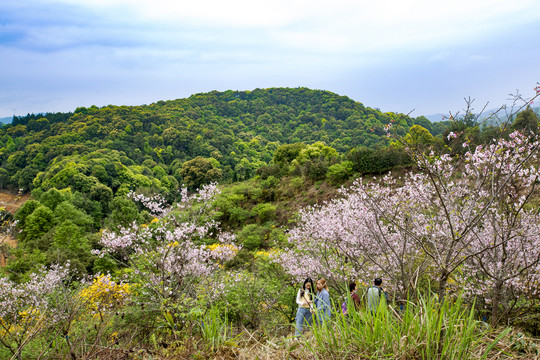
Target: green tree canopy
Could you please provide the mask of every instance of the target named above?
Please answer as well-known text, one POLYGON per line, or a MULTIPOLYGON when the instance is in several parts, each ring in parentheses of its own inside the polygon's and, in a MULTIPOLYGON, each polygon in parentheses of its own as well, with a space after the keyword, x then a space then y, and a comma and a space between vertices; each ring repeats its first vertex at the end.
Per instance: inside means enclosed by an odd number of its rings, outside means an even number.
POLYGON ((517 115, 512 125, 511 126, 511 130, 518 130, 522 131, 529 132, 536 134, 538 133, 538 123, 540 119, 539 116, 528 105, 527 108, 519 113, 517 115))
POLYGON ((316 142, 311 145, 307 145, 305 148, 301 149, 296 159, 300 165, 310 160, 319 159, 324 159, 328 160, 333 158, 337 158, 339 156, 338 152, 334 148, 327 146, 322 142, 316 142))
POLYGON ((183 163, 180 173, 182 177, 184 185, 191 189, 200 188, 202 185, 221 180, 222 171, 214 165, 212 160, 198 156, 192 160, 183 163))
POLYGON ((39 239, 54 226, 54 220, 55 218, 53 212, 49 207, 41 205, 32 212, 26 219, 26 226, 24 231, 25 235, 25 241, 28 242, 35 241, 39 239))

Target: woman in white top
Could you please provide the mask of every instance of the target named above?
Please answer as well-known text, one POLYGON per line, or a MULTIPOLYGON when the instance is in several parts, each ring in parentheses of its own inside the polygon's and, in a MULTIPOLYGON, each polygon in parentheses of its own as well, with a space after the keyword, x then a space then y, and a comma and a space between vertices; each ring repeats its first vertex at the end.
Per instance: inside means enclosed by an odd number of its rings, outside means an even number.
POLYGON ((312 323, 312 305, 314 296, 313 295, 314 288, 311 278, 307 278, 304 282, 302 288, 298 290, 296 302, 299 306, 297 312, 295 322, 296 320, 296 327, 295 336, 300 336, 303 331, 304 324, 311 325, 312 323))

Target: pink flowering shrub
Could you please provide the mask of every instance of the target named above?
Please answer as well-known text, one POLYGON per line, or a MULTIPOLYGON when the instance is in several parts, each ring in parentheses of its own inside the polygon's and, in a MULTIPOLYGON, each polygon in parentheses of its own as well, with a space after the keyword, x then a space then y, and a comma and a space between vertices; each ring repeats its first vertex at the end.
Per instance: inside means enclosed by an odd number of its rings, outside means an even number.
POLYGON ((15 283, 4 277, 0 278, 0 343, 12 353, 14 357, 21 353, 26 345, 33 339, 62 319, 64 314, 55 308, 54 294, 63 286, 68 274, 68 269, 60 266, 54 266, 49 270, 43 269, 30 275, 28 281, 19 284, 15 283))
POLYGON ((193 194, 188 194, 187 190, 183 188, 181 202, 167 207, 160 198, 130 194, 132 198, 147 206, 156 218, 151 224, 139 226, 134 224, 130 227, 104 231, 100 243, 103 248, 95 253, 101 256, 107 255, 116 259, 129 269, 126 273, 133 292, 133 300, 144 305, 146 310, 169 311, 174 308, 174 304, 189 303, 186 299, 196 299, 198 290, 202 284, 210 284, 214 275, 220 270, 220 264, 233 258, 239 249, 234 242, 234 235, 222 233, 219 229, 219 224, 212 219, 213 211, 212 203, 219 190, 215 184, 210 184, 193 194), (205 244, 207 239, 214 239, 218 244, 211 248, 205 244))

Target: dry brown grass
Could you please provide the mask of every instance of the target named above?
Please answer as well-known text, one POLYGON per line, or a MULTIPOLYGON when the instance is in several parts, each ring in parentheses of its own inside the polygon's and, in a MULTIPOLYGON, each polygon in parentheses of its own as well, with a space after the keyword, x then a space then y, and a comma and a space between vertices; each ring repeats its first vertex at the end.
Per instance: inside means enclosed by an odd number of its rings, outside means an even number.
POLYGON ((30 197, 30 193, 19 195, 15 193, 4 191, 0 191, 0 206, 5 207, 6 211, 12 212, 13 213, 19 209, 30 197))
MULTIPOLYGON (((30 193, 26 194, 18 195, 20 194, 4 191, 0 191, 0 208, 4 208, 4 210, 13 214, 30 198, 30 193)), ((10 247, 16 247, 17 243, 16 238, 8 234, 0 234, 0 245, 6 245, 10 247)), ((7 253, 4 248, 0 252, 0 266, 5 266, 7 253)))

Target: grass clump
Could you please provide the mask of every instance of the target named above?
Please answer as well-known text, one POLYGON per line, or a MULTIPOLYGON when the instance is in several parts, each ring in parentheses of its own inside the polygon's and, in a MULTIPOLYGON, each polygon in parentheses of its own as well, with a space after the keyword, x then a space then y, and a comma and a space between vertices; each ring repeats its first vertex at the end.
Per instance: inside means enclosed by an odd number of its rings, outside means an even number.
MULTIPOLYGON (((333 321, 326 325, 313 326, 304 343, 307 357, 317 359, 492 359, 517 358, 510 351, 510 347, 500 342, 507 337, 511 329, 494 330, 485 323, 476 319, 474 307, 465 306, 461 297, 452 302, 447 301, 440 305, 436 298, 419 296, 416 303, 408 302, 399 312, 381 303, 377 312, 373 314, 367 310, 351 311, 348 316, 335 312, 333 321)), ((353 309, 354 305, 350 303, 348 308, 353 309)))

